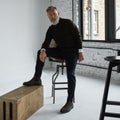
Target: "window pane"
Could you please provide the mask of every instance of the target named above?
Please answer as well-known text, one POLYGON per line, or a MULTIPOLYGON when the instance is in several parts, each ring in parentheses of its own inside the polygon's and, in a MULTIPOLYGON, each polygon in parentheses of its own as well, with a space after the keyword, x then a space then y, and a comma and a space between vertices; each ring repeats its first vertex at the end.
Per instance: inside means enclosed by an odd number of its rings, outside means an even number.
POLYGON ((104 0, 84 0, 84 10, 83 14, 84 28, 84 40, 105 40, 105 5, 104 0))
POLYGON ((120 19, 120 0, 116 0, 116 39, 120 39, 120 21, 119 23, 120 19))

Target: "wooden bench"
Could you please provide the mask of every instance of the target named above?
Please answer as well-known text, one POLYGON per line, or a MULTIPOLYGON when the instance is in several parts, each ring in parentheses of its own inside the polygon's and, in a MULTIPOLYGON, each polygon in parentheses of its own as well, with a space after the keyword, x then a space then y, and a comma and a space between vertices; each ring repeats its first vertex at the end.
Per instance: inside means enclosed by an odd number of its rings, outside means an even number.
POLYGON ((35 86, 29 87, 23 86, 21 87, 16 89, 2 96, 0 96, 0 120, 25 120, 29 117, 40 108, 43 106, 43 86, 35 86))

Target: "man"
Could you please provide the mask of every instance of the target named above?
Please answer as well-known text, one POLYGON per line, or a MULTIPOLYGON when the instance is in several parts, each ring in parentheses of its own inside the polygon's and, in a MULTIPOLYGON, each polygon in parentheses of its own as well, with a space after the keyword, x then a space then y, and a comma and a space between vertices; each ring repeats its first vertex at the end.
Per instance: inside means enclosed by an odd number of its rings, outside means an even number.
POLYGON ((70 111, 73 107, 73 101, 75 89, 76 80, 75 75, 75 70, 77 62, 77 60, 78 58, 80 62, 81 61, 84 59, 82 52, 82 38, 76 26, 71 20, 60 18, 56 7, 52 6, 51 6, 46 9, 48 17, 52 24, 48 29, 47 31, 45 40, 42 45, 41 49, 38 51, 36 65, 35 69, 35 73, 33 77, 30 81, 26 82, 23 83, 23 85, 29 86, 38 85, 42 85, 41 80, 41 76, 44 64, 46 57, 49 57, 60 58, 64 59, 66 64, 67 70, 68 88, 68 95, 66 104, 64 105, 60 111, 61 113, 65 113, 70 111), (52 40, 54 40, 56 47, 55 48, 51 48, 49 47, 52 40))

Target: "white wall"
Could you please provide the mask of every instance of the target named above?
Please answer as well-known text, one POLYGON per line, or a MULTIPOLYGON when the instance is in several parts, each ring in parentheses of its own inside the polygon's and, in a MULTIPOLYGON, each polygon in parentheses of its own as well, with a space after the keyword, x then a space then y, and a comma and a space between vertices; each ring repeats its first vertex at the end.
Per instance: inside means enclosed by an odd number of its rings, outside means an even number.
POLYGON ((21 81, 25 80, 25 81, 33 75, 36 58, 36 53, 39 48, 40 48, 41 44, 44 39, 45 34, 49 24, 46 14, 46 8, 49 4, 49 0, 0 0, 0 89, 3 83, 10 84, 8 83, 14 84, 13 80, 14 81, 21 81))

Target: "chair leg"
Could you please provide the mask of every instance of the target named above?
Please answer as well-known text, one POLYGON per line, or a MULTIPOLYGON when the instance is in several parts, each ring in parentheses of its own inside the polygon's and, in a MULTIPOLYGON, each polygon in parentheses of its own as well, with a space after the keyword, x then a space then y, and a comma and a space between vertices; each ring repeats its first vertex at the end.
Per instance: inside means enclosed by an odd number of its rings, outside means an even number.
POLYGON ((51 97, 53 97, 53 94, 54 88, 52 84, 52 92, 51 97))
POLYGON ((53 97, 54 85, 55 80, 56 80, 59 73, 57 72, 59 72, 58 69, 59 68, 56 68, 56 72, 52 75, 52 95, 51 96, 53 97))
MULTIPOLYGON (((67 67, 63 65, 63 62, 62 65, 57 65, 56 70, 57 71, 53 74, 52 79, 52 95, 51 95, 53 98, 53 105, 55 102, 55 90, 57 89, 58 90, 59 89, 60 91, 60 88, 56 88, 56 86, 54 85, 59 84, 65 84, 61 82, 57 82, 56 84, 56 80, 59 74, 60 67, 62 70, 62 74, 63 76, 63 71, 64 67, 67 67)), ((63 88, 63 89, 67 89, 65 88, 63 88)), ((74 99, 73 101, 75 101, 74 99)), ((62 89, 62 88, 61 88, 61 89, 62 89)))
POLYGON ((52 93, 53 101, 53 105, 55 102, 55 82, 59 74, 59 66, 57 64, 56 71, 53 75, 52 78, 52 93))
POLYGON ((106 106, 108 94, 110 83, 111 75, 112 71, 112 67, 113 67, 111 62, 110 61, 107 75, 104 91, 103 98, 101 110, 100 116, 99 120, 104 120, 104 118, 106 106))
POLYGON ((54 85, 53 92, 53 105, 55 102, 55 88, 54 90, 55 86, 54 85))

